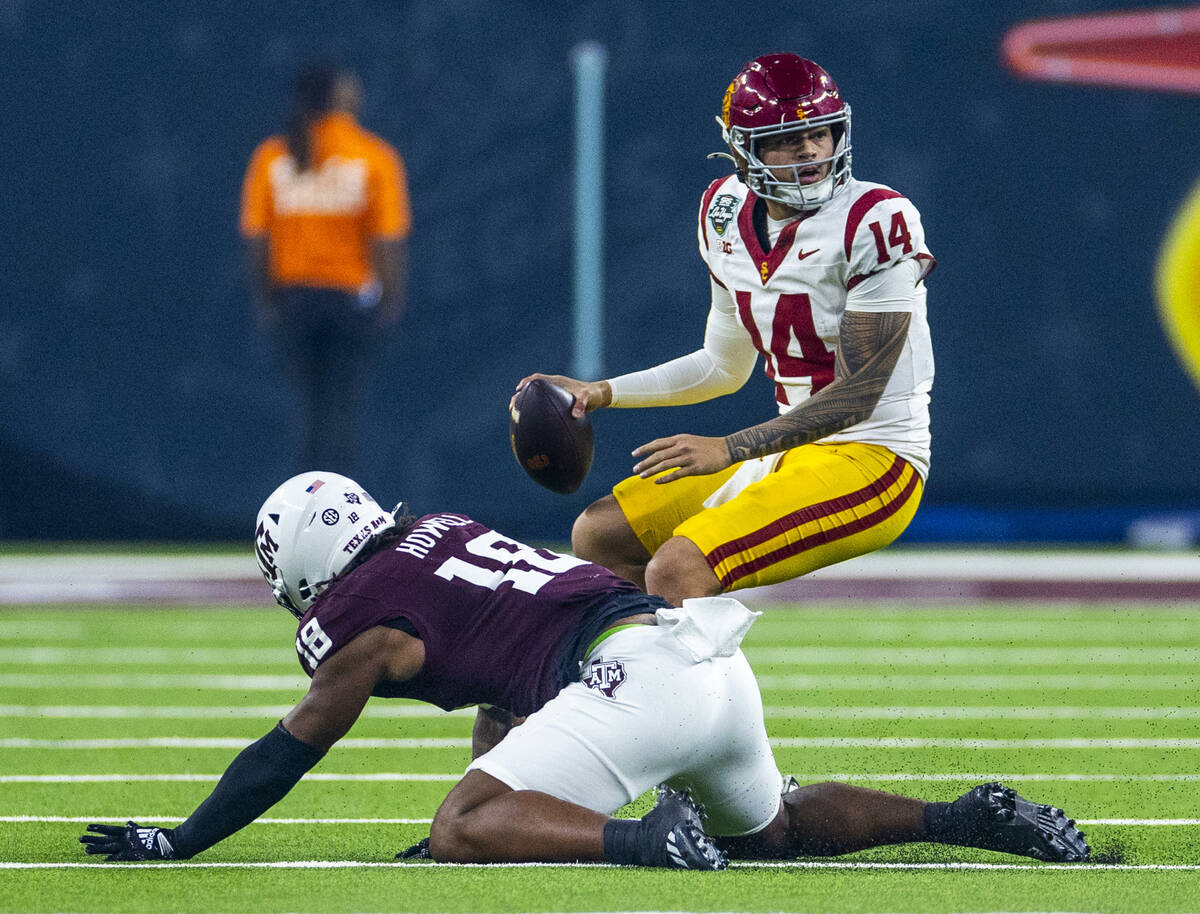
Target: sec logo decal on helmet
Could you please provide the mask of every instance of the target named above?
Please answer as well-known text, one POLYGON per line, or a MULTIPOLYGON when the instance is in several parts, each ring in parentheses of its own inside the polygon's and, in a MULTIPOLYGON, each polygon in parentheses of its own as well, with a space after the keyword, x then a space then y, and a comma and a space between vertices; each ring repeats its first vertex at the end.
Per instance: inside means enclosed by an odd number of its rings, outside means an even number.
POLYGON ((803 210, 818 208, 842 188, 851 175, 850 106, 844 102, 831 76, 816 63, 793 54, 773 54, 759 57, 746 64, 726 90, 718 123, 745 183, 760 196, 803 210), (827 159, 768 168, 760 158, 760 146, 765 139, 828 126, 834 139, 834 154, 827 159), (818 183, 802 184, 796 169, 802 165, 829 165, 829 174, 818 183), (791 169, 791 174, 782 179, 776 174, 791 169))

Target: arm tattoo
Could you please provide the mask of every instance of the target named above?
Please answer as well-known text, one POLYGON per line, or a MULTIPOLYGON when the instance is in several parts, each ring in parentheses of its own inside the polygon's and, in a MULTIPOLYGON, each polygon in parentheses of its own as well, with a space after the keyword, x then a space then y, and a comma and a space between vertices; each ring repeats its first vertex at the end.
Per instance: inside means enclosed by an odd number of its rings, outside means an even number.
POLYGON ((846 312, 843 317, 835 363, 834 381, 800 405, 771 420, 727 436, 725 440, 734 462, 777 452, 814 441, 863 421, 872 413, 890 378, 905 342, 911 317, 910 312, 846 312))

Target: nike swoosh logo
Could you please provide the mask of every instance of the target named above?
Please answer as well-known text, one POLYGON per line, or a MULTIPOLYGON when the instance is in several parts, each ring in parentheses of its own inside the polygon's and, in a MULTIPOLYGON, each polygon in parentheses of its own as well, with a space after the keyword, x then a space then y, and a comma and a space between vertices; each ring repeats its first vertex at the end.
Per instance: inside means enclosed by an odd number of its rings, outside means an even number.
POLYGON ((821 249, 815 249, 811 251, 803 251, 802 249, 798 251, 798 259, 802 260, 818 252, 821 249))

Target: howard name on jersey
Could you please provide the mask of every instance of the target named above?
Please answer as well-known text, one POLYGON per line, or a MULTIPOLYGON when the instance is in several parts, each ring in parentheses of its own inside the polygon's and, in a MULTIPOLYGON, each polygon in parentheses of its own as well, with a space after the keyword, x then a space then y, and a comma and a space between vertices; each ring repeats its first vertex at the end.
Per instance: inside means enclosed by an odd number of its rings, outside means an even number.
POLYGON ((448 710, 472 704, 489 703, 523 716, 532 713, 578 675, 582 649, 614 618, 644 611, 646 596, 634 584, 581 559, 527 546, 462 515, 445 513, 420 517, 407 535, 367 559, 362 565, 319 595, 299 623, 295 649, 308 676, 364 630, 403 621, 425 644, 425 664, 412 680, 376 687, 375 695, 423 700, 448 710), (633 607, 621 597, 631 597, 639 604, 633 607))
POLYGON ((933 357, 927 318, 924 279, 935 263, 926 246, 919 212, 907 198, 887 186, 852 179, 824 205, 782 225, 767 220, 764 202, 734 174, 713 182, 704 194, 699 213, 698 238, 701 253, 714 281, 712 318, 740 323, 765 361, 765 372, 774 383, 779 412, 786 412, 832 382, 841 320, 845 311, 909 311, 912 315, 905 347, 877 407, 868 419, 822 441, 861 441, 886 446, 912 463, 924 478, 928 472, 930 439, 928 405, 933 376, 933 357), (769 234, 770 247, 764 247, 759 233, 769 234))

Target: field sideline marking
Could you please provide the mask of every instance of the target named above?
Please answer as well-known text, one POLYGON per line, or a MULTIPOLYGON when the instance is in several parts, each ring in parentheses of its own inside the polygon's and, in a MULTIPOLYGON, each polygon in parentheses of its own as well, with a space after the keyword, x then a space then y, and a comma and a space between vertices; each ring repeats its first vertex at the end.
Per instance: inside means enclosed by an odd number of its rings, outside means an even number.
MULTIPOLYGON (((1015 749, 1038 748, 1077 749, 1161 749, 1200 748, 1200 738, 1046 738, 1006 739, 915 737, 777 737, 769 739, 772 747, 779 748, 862 748, 885 749, 941 748, 956 749, 1015 749)), ((154 737, 119 739, 54 739, 0 738, 0 749, 77 750, 122 749, 220 749, 243 748, 249 743, 245 737, 154 737)), ((471 738, 350 738, 341 739, 336 745, 348 749, 448 749, 471 748, 471 738)))
MULTIPOLYGON (((141 814, 137 815, 47 816, 20 815, 0 816, 1 823, 90 823, 129 819, 140 821, 176 822, 183 821, 186 816, 172 815, 141 814)), ((264 817, 253 820, 250 824, 295 825, 335 825, 358 824, 376 825, 399 824, 430 824, 433 818, 291 818, 264 817)), ((1200 826, 1200 818, 1149 819, 1125 818, 1103 818, 1099 819, 1076 819, 1078 825, 1132 826, 1200 826)))
MULTIPOLYGON (((1039 871, 1044 870, 1075 871, 1200 871, 1200 864, 1092 864, 1086 863, 1064 864, 1045 863, 1035 864, 981 863, 962 862, 932 863, 803 861, 738 861, 730 864, 730 868, 836 869, 945 870, 1039 871)), ((613 863, 443 863, 433 862, 409 863, 390 861, 325 861, 216 862, 160 861, 144 864, 149 868, 307 869, 402 867, 406 866, 503 869, 511 868, 619 868, 613 863)), ((0 869, 104 869, 114 872, 127 871, 127 866, 105 862, 16 862, 0 861, 0 869)))
MULTIPOLYGON (((970 773, 911 773, 905 772, 875 773, 826 772, 822 773, 794 773, 794 778, 803 783, 830 781, 902 782, 934 782, 953 781, 976 782, 998 781, 1049 782, 1142 782, 1149 783, 1200 782, 1200 773, 1129 774, 1117 773, 970 773)), ((46 774, 0 775, 0 783, 108 783, 161 782, 217 782, 221 774, 139 774, 107 773, 103 774, 46 774)), ((456 782, 462 778, 462 773, 412 773, 392 772, 370 773, 338 773, 316 772, 304 775, 304 782, 456 782)))
MULTIPOLYGON (((988 719, 1017 719, 1028 720, 1093 718, 1143 720, 1200 719, 1200 706, 1027 706, 1021 707, 999 706, 813 706, 769 705, 764 707, 765 717, 788 719, 944 719, 965 720, 988 719)), ((248 706, 68 705, 0 705, 0 718, 131 719, 225 719, 232 718, 265 719, 283 717, 294 707, 285 704, 248 706)), ((369 704, 363 714, 363 718, 394 719, 459 717, 474 717, 475 711, 469 708, 446 712, 431 705, 369 704)))

